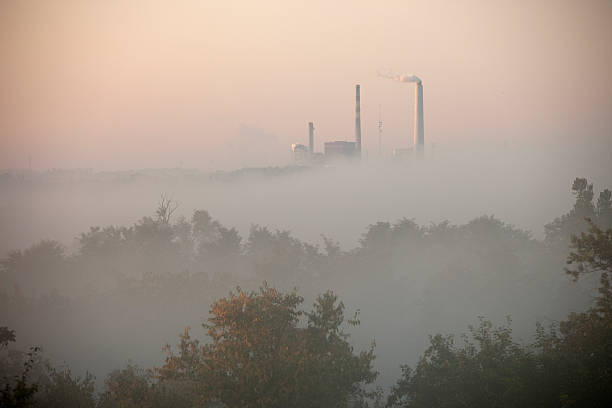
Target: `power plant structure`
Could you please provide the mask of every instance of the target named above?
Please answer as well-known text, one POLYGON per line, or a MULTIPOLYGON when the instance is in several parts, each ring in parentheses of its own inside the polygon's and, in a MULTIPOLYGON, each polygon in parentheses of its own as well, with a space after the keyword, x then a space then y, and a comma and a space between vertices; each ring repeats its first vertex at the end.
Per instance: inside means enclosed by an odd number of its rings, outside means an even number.
MULTIPOLYGON (((308 146, 301 144, 292 144, 292 150, 294 161, 299 163, 331 161, 340 159, 349 160, 359 160, 362 156, 361 95, 360 83, 355 85, 355 141, 333 141, 324 143, 324 153, 316 153, 314 145, 314 122, 308 122, 308 146)), ((402 83, 415 83, 414 122, 413 139, 411 148, 399 148, 393 149, 393 157, 403 159, 416 155, 422 158, 424 151, 424 125, 423 102, 423 87, 421 79, 414 75, 404 75, 380 74, 378 75, 402 83)), ((379 120, 378 124, 379 138, 379 155, 382 149, 381 143, 382 124, 379 105, 379 120)))
POLYGON ((309 136, 308 141, 308 146, 301 144, 292 144, 291 148, 292 148, 293 161, 297 163, 310 163, 321 162, 323 158, 323 154, 314 152, 314 123, 309 121, 308 126, 308 132, 309 136))
MULTIPOLYGON (((424 125, 423 102, 423 89, 422 80, 415 75, 405 75, 383 74, 378 75, 401 83, 415 83, 414 121, 413 142, 413 148, 417 156, 423 156, 424 150, 424 125)), ((406 156, 406 148, 394 149, 394 157, 396 152, 400 153, 396 156, 406 156)))
POLYGON ((415 84, 415 101, 414 124, 413 142, 417 155, 423 156, 424 150, 424 129, 423 106, 423 89, 422 82, 419 78, 415 84))
POLYGON ((360 85, 356 83, 355 90, 355 142, 345 141, 340 141, 326 142, 324 145, 325 158, 332 160, 361 158, 362 146, 361 117, 360 90, 360 85))
POLYGON ((358 83, 356 86, 356 95, 355 118, 355 154, 360 157, 362 148, 361 137, 361 118, 360 95, 360 86, 358 83))
POLYGON ((378 128, 378 138, 379 136, 378 145, 378 153, 379 157, 382 157, 382 133, 383 129, 382 114, 382 109, 380 103, 379 105, 379 109, 378 124, 377 122, 378 128))
POLYGON ((348 141, 335 141, 331 142, 326 142, 324 145, 325 159, 348 159, 353 158, 358 155, 357 143, 348 141))
POLYGON ((314 126, 313 122, 309 122, 309 153, 312 154, 314 153, 314 126))

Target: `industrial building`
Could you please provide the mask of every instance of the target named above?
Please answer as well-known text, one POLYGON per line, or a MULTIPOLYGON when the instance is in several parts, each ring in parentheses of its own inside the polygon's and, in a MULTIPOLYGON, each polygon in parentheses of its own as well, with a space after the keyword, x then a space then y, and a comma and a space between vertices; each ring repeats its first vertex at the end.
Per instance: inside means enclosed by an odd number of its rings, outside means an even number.
POLYGON ((302 144, 292 144, 292 153, 294 162, 298 163, 332 161, 340 159, 352 159, 361 157, 361 128, 360 105, 360 85, 356 84, 356 91, 355 122, 355 141, 340 141, 324 142, 324 154, 315 152, 314 147, 314 126, 313 122, 308 122, 308 147, 302 144))
POLYGON ((325 142, 324 145, 324 151, 325 157, 330 159, 347 158, 353 158, 357 156, 357 146, 356 142, 341 141, 325 142))
POLYGON ((299 163, 303 163, 308 162, 310 158, 310 154, 309 150, 305 145, 301 144, 294 144, 296 143, 292 144, 292 150, 293 158, 294 162, 299 163))
MULTIPOLYGON (((361 104, 361 97, 360 86, 358 83, 355 88, 355 141, 333 141, 324 143, 324 154, 314 152, 314 126, 313 122, 308 122, 308 146, 301 144, 292 144, 292 152, 294 161, 298 163, 312 162, 334 161, 339 159, 352 160, 361 158, 362 154, 361 104)), ((424 130, 423 107, 423 88, 421 79, 414 75, 395 75, 387 74, 382 76, 403 83, 415 83, 414 123, 413 138, 412 146, 405 148, 399 148, 393 149, 393 155, 394 159, 403 159, 415 155, 422 156, 424 151, 424 130)), ((382 123, 379 118, 379 138, 382 127, 382 123)))

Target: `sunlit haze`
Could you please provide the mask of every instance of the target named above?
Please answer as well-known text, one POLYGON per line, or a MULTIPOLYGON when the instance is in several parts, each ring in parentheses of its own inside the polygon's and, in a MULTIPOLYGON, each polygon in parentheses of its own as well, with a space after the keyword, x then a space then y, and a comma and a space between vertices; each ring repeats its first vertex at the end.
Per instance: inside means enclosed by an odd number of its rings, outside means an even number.
POLYGON ((478 143, 525 144, 540 150, 553 143, 567 150, 591 148, 612 150, 612 79, 609 74, 612 63, 612 3, 605 1, 460 1, 172 1, 3 1, 0 6, 0 168, 28 168, 28 156, 34 169, 67 168, 122 169, 181 166, 202 169, 287 164, 291 143, 307 140, 307 121, 315 121, 317 151, 325 141, 352 139, 354 84, 361 83, 364 151, 378 153, 377 124, 380 104, 384 123, 383 148, 386 153, 410 143, 412 88, 381 79, 376 72, 385 69, 418 74, 425 86, 426 145, 476 147, 478 143))

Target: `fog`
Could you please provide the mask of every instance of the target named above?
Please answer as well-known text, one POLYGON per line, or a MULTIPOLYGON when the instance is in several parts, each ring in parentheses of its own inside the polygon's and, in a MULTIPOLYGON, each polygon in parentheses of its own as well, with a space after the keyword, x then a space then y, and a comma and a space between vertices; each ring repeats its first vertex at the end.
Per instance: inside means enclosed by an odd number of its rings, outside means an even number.
POLYGON ((315 243, 319 242, 321 234, 337 239, 345 249, 354 246, 366 225, 381 220, 396 220, 402 217, 412 218, 422 225, 445 220, 460 224, 483 214, 493 215, 519 228, 531 231, 536 238, 543 238, 543 225, 570 208, 573 199, 568 187, 575 176, 583 176, 600 186, 610 186, 610 161, 612 153, 604 144, 595 144, 579 150, 563 150, 553 146, 539 151, 528 145, 489 143, 483 147, 479 145, 428 148, 424 161, 393 162, 390 158, 371 157, 362 165, 349 167, 333 165, 310 168, 306 166, 287 170, 269 169, 270 176, 264 177, 262 171, 235 170, 214 172, 188 169, 139 170, 116 172, 103 172, 92 170, 53 170, 45 172, 3 172, 0 229, 7 232, 0 237, 0 252, 24 248, 41 239, 56 239, 71 249, 75 237, 92 226, 127 225, 154 211, 161 194, 165 194, 179 203, 178 214, 189 217, 195 209, 206 209, 217 219, 245 234, 253 223, 290 231, 298 238, 315 243))
POLYGON ((544 225, 572 209, 571 183, 576 176, 586 176, 597 192, 612 185, 607 151, 599 156, 601 161, 577 159, 574 165, 564 165, 569 158, 508 145, 428 150, 424 158, 399 161, 370 158, 359 163, 245 169, 214 172, 180 169, 103 172, 76 170, 37 172, 4 172, 1 179, 0 224, 3 256, 10 256, 10 250, 26 250, 44 239, 60 241, 68 258, 57 265, 32 251, 29 266, 19 274, 10 273, 1 281, 5 296, 1 319, 19 332, 19 345, 38 344, 56 365, 63 362, 79 373, 93 372, 100 382, 111 371, 131 360, 146 368, 163 363, 162 345, 175 343, 185 326, 193 327, 195 335, 204 336, 198 326, 207 318, 209 304, 238 285, 253 289, 264 281, 283 289, 295 286, 310 304, 316 294, 330 289, 338 293, 350 311, 361 309, 361 326, 351 330, 356 347, 364 349, 375 339, 379 384, 387 388, 399 377, 399 363, 414 363, 426 346, 428 334, 460 332, 482 315, 497 323, 512 315, 517 337, 529 342, 538 322, 548 324, 591 304, 592 283, 572 284, 562 271, 567 247, 548 249, 544 244, 544 225), (103 248, 110 235, 87 252, 82 236, 93 227, 148 225, 142 218, 154 219, 162 194, 178 205, 170 223, 179 222, 170 236, 141 231, 143 241, 169 252, 149 260, 139 255, 144 247, 103 248), (202 255, 180 235, 196 210, 205 210, 224 227, 238 229, 244 254, 227 255, 222 247, 202 255), (291 233, 266 238, 280 247, 261 256, 250 244, 253 225, 291 233), (377 243, 375 223, 395 223, 409 235, 377 243), (324 238, 338 243, 342 255, 327 253, 324 238), (441 238, 432 238, 439 227, 441 238))

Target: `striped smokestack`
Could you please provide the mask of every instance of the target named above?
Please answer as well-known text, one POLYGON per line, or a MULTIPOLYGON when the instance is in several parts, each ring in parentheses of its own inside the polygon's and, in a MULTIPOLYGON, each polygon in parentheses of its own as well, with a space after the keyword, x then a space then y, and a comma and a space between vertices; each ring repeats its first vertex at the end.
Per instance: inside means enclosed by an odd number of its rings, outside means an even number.
POLYGON ((424 129, 423 106, 423 90, 422 81, 415 82, 415 107, 414 130, 414 146, 418 155, 422 155, 424 151, 424 129))
POLYGON ((356 96, 355 119, 355 147, 357 155, 361 155, 361 148, 362 150, 361 141, 361 128, 360 105, 360 86, 358 83, 356 86, 356 96))
POLYGON ((308 123, 309 127, 309 153, 312 154, 314 153, 314 127, 313 122, 310 122, 308 123))

